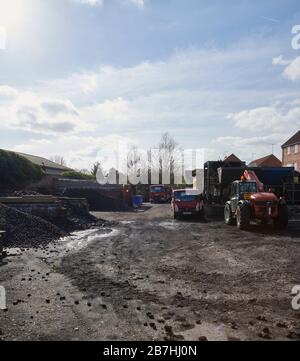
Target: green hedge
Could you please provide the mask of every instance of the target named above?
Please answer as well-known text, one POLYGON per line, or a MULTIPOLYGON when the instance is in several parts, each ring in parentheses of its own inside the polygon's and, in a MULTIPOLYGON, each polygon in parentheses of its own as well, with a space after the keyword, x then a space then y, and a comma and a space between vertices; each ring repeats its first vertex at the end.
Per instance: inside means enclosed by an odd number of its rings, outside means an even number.
POLYGON ((89 174, 81 173, 83 172, 72 171, 69 171, 62 173, 60 177, 63 178, 73 179, 86 180, 95 180, 95 176, 89 174))
POLYGON ((39 181, 42 177, 43 173, 40 167, 34 164, 25 158, 20 156, 16 153, 0 150, 0 189, 7 190, 14 190, 21 189, 29 183, 39 181))

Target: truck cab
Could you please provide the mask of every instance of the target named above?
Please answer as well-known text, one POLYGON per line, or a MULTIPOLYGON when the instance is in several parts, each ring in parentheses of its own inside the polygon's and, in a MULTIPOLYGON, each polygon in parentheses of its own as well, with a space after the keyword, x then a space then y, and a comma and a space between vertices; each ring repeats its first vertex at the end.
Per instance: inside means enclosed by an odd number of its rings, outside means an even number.
POLYGON ((174 217, 174 219, 178 219, 182 216, 193 216, 202 217, 204 212, 204 202, 202 194, 198 190, 184 189, 178 190, 173 190, 172 195, 172 199, 171 204, 172 210, 174 217))
POLYGON ((150 203, 163 203, 167 202, 168 199, 166 187, 163 185, 151 185, 149 191, 149 199, 150 203))

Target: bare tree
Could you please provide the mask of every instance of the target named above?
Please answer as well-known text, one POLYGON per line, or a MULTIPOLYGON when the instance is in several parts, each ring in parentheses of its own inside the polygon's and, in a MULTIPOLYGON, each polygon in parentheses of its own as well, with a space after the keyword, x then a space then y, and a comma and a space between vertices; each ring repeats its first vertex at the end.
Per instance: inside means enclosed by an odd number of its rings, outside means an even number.
POLYGON ((147 160, 138 150, 136 146, 134 146, 128 151, 127 158, 127 173, 129 180, 133 180, 139 178, 140 182, 144 183, 148 183, 148 171, 147 160))
POLYGON ((166 132, 162 134, 161 137, 160 141, 158 145, 160 150, 164 149, 167 150, 170 155, 172 155, 177 147, 178 147, 178 144, 172 136, 167 132, 166 132))
POLYGON ((98 171, 101 167, 101 163, 99 162, 95 162, 97 163, 94 163, 91 170, 91 174, 96 177, 98 171))
POLYGON ((53 162, 58 164, 62 166, 66 166, 67 164, 63 156, 57 155, 53 156, 52 157, 51 155, 50 160, 53 162))
POLYGON ((175 178, 175 172, 181 173, 182 169, 179 168, 182 166, 181 151, 178 144, 172 136, 167 132, 162 134, 160 141, 156 148, 155 146, 156 151, 150 150, 149 155, 151 167, 152 174, 159 180, 159 183, 169 183, 174 184, 175 178), (170 174, 170 180, 168 178, 170 174))

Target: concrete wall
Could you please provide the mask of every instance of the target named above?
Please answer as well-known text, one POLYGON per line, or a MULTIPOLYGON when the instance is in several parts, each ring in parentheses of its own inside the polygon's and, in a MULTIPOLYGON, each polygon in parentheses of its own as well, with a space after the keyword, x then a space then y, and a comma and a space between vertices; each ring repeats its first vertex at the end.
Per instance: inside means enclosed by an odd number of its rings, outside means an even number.
POLYGON ((3 204, 9 207, 25 213, 30 214, 46 219, 51 219, 56 217, 59 216, 62 208, 62 204, 60 202, 48 203, 32 203, 28 202, 27 204, 24 200, 24 202, 15 202, 11 201, 7 202, 3 201, 0 201, 3 204))
POLYGON ((51 196, 25 196, 23 197, 4 197, 0 198, 0 203, 12 208, 28 214, 31 214, 46 219, 50 220, 63 215, 67 211, 71 213, 71 214, 84 215, 88 214, 89 210, 89 205, 86 199, 82 198, 71 198, 65 197, 59 198, 51 196))
POLYGON ((100 185, 97 181, 89 180, 80 180, 60 179, 54 179, 54 188, 56 193, 63 196, 79 198, 77 197, 87 198, 91 211, 121 211, 126 209, 126 203, 123 190, 123 185, 100 185))
POLYGON ((54 187, 58 190, 71 189, 94 189, 101 190, 109 192, 110 191, 119 191, 123 189, 123 185, 106 184, 104 185, 99 184, 96 180, 78 180, 70 179, 58 178, 53 180, 54 187))

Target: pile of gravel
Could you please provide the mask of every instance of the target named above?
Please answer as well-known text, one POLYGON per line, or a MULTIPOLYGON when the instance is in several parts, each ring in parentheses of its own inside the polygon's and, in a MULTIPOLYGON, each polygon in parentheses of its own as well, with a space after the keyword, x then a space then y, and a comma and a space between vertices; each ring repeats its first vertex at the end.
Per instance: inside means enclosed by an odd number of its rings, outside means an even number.
POLYGON ((41 218, 24 213, 13 209, 3 205, 0 205, 0 230, 6 231, 6 235, 4 241, 4 246, 9 247, 37 247, 48 243, 61 237, 66 235, 66 232, 55 225, 41 218))
POLYGON ((79 230, 84 230, 92 228, 101 227, 104 225, 105 221, 101 220, 98 219, 90 214, 81 214, 81 215, 71 212, 67 212, 69 213, 65 216, 58 217, 51 220, 55 226, 56 225, 59 228, 69 233, 79 230))

